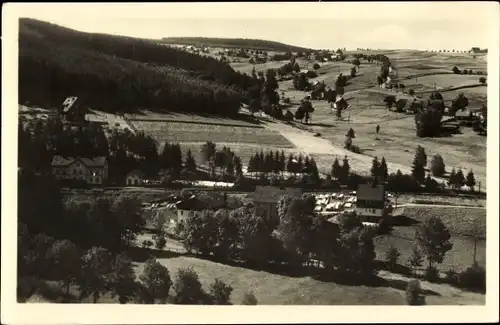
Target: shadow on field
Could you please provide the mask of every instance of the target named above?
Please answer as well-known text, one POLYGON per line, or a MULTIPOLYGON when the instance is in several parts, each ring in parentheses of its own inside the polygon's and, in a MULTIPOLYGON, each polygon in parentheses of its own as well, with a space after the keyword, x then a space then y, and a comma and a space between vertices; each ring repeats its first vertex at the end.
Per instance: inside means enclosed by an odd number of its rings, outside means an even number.
POLYGON ((414 219, 403 215, 399 215, 391 219, 391 225, 394 226, 412 226, 420 223, 420 222, 414 219))
POLYGON ((158 259, 164 259, 173 258, 181 256, 185 256, 186 254, 179 253, 167 250, 160 250, 148 248, 138 247, 130 247, 127 252, 128 256, 135 262, 142 263, 149 259, 150 257, 154 257, 158 259))
POLYGON ((332 124, 322 123, 310 123, 306 125, 309 126, 324 127, 328 128, 332 127, 332 128, 336 126, 332 124))

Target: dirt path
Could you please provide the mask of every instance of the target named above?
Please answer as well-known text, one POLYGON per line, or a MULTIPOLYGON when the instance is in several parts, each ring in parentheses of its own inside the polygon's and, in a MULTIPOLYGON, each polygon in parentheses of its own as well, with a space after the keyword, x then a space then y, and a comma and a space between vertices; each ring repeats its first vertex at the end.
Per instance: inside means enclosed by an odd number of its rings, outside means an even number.
MULTIPOLYGON (((290 141, 297 149, 298 153, 314 156, 319 168, 323 173, 329 171, 336 156, 341 160, 344 156, 348 157, 351 169, 363 175, 368 174, 371 167, 373 158, 366 155, 354 153, 346 149, 333 145, 330 141, 320 137, 316 137, 310 132, 306 131, 281 123, 268 123, 266 128, 278 132, 290 141)), ((411 173, 411 167, 400 164, 388 162, 388 167, 389 173, 395 172, 399 169, 403 174, 407 173, 411 173)), ((441 183, 444 179, 436 178, 441 183)))

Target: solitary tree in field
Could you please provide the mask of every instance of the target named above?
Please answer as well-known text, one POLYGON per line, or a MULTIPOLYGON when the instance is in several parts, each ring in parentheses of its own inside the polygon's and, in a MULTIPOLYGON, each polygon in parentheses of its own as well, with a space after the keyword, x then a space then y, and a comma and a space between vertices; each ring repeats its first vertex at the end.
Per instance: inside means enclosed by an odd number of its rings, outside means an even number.
POLYGON ((476 182, 474 174, 472 170, 471 170, 467 173, 465 185, 467 185, 471 191, 474 191, 474 188, 476 184, 476 182))
POLYGON ((480 77, 479 80, 480 83, 484 85, 485 83, 486 85, 486 78, 484 77, 480 77))
POLYGON ((215 305, 229 305, 231 304, 230 299, 231 294, 233 290, 233 288, 229 285, 225 284, 224 282, 217 278, 216 277, 214 281, 210 286, 210 293, 211 303, 215 305))
POLYGON ((460 74, 460 71, 458 67, 456 66, 455 65, 452 69, 452 72, 456 74, 460 74))
POLYGON ((414 89, 410 89, 408 93, 409 93, 410 96, 414 96, 415 94, 415 93, 414 89))
POLYGON ((425 178, 425 169, 421 159, 419 159, 418 155, 415 155, 412 165, 412 170, 411 172, 412 176, 415 180, 421 184, 424 182, 425 178))
POLYGON ((171 278, 168 269, 162 265, 161 265, 156 259, 152 258, 146 261, 143 271, 139 278, 143 285, 145 290, 143 299, 148 303, 153 304, 157 300, 165 302, 168 296, 170 288, 172 284, 171 278))
POLYGON ((204 292, 197 273, 190 267, 185 268, 178 269, 176 276, 174 286, 175 295, 174 298, 174 304, 186 304, 188 305, 201 304, 206 301, 206 293, 204 292))
POLYGON ((418 145, 416 150, 416 154, 418 158, 417 159, 421 162, 424 167, 427 166, 427 156, 425 150, 426 149, 419 145, 418 145))
POLYGON ((346 136, 347 137, 352 139, 355 138, 355 131, 351 128, 350 128, 347 133, 346 136))
POLYGON ((316 62, 313 66, 313 69, 316 70, 320 69, 320 65, 317 63, 316 62))
POLYGON ((415 239, 421 250, 428 262, 428 267, 431 268, 434 263, 442 264, 445 254, 452 249, 453 245, 450 241, 451 237, 449 230, 439 217, 431 216, 425 220, 425 221, 417 230, 415 234, 415 239))
POLYGON ((433 157, 430 164, 430 169, 433 176, 442 177, 445 173, 445 166, 444 161, 441 155, 437 154, 433 156, 433 157))

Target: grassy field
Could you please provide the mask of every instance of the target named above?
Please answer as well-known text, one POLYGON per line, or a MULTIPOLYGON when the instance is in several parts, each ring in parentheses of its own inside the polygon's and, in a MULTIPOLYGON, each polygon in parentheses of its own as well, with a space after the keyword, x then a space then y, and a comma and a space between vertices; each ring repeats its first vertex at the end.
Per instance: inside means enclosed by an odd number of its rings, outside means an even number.
MULTIPOLYGON (((295 277, 273 274, 264 271, 252 270, 235 266, 231 266, 191 257, 173 257, 158 260, 173 274, 180 268, 190 266, 198 273, 204 287, 206 290, 216 276, 234 288, 231 299, 234 304, 240 303, 246 291, 252 290, 257 298, 260 305, 275 305, 279 304, 292 305, 405 305, 404 292, 408 279, 383 272, 381 275, 387 280, 385 284, 379 287, 369 286, 352 286, 320 281, 309 277, 295 277)), ((424 290, 433 291, 426 298, 428 304, 442 305, 453 304, 484 304, 484 295, 464 292, 446 285, 440 285, 423 282, 422 286, 424 290)), ((141 272, 143 266, 139 264, 136 271, 141 272)))
POLYGON ((451 171, 452 167, 468 170, 473 170, 477 180, 481 182, 484 188, 486 177, 486 138, 479 136, 469 128, 462 128, 462 134, 457 134, 449 137, 433 138, 420 138, 416 136, 413 116, 392 112, 375 104, 380 104, 379 99, 383 96, 375 96, 371 97, 362 96, 348 100, 352 107, 349 111, 344 113, 345 119, 350 118, 350 123, 344 120, 340 121, 334 116, 328 103, 324 101, 312 101, 315 109, 310 127, 315 132, 321 133, 322 137, 328 140, 335 146, 342 147, 345 140, 345 135, 350 128, 354 129, 357 137, 352 142, 359 146, 363 154, 370 157, 385 157, 387 161, 407 166, 411 166, 416 147, 420 145, 425 148, 429 160, 435 154, 441 154, 447 167, 447 171, 451 171), (380 125, 380 134, 376 135, 376 125, 380 125))
POLYGON ((428 217, 435 216, 440 217, 443 222, 449 229, 452 235, 458 235, 471 237, 476 236, 480 238, 486 238, 486 208, 468 207, 460 206, 462 207, 449 207, 441 206, 437 207, 405 206, 400 214, 406 217, 414 220, 418 222, 423 222, 428 217))
POLYGON ((205 142, 209 140, 216 143, 225 142, 260 144, 260 146, 269 146, 290 147, 291 145, 287 139, 277 133, 261 128, 238 126, 199 124, 197 123, 175 122, 146 121, 132 121, 131 123, 139 130, 145 131, 144 133, 153 137, 159 145, 163 145, 165 141, 182 143, 185 142, 205 142))

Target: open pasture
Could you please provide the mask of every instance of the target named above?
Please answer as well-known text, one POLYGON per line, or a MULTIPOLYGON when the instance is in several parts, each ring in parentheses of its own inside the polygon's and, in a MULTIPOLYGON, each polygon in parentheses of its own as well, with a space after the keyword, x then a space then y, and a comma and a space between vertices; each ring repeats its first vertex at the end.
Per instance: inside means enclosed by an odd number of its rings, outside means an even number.
POLYGON ((261 122, 247 114, 240 114, 233 118, 211 115, 200 115, 171 112, 155 112, 144 110, 139 113, 131 114, 125 114, 126 118, 131 121, 172 122, 176 122, 195 123, 211 125, 227 125, 232 126, 255 127, 259 127, 261 122))
MULTIPOLYGON (((293 276, 270 273, 262 270, 253 270, 237 266, 233 266, 192 257, 179 256, 168 258, 159 258, 158 261, 169 269, 170 274, 174 275, 180 268, 191 266, 198 274, 204 289, 208 289, 215 277, 232 286, 231 303, 240 304, 246 291, 252 291, 256 297, 259 305, 394 305, 404 305, 406 283, 409 279, 382 271, 380 275, 385 281, 380 285, 347 285, 317 280, 307 276, 293 276)), ((435 293, 426 296, 426 304, 437 305, 444 305, 461 303, 465 304, 484 304, 484 295, 465 292, 447 285, 432 284, 422 280, 422 286, 424 290, 430 290, 435 293)), ((142 272, 143 264, 138 262, 136 273, 142 272)))
MULTIPOLYGON (((453 167, 466 170, 473 169, 477 181, 481 181, 484 189, 486 174, 486 138, 478 136, 471 128, 462 128, 462 134, 457 134, 449 137, 429 138, 420 138, 416 136, 414 121, 414 116, 388 111, 385 107, 372 105, 369 109, 367 97, 359 99, 359 105, 356 104, 357 100, 355 97, 349 101, 352 107, 343 113, 343 119, 339 121, 331 110, 329 104, 324 101, 312 101, 315 108, 310 127, 314 132, 320 132, 323 138, 328 140, 335 146, 340 148, 344 147, 345 135, 349 128, 353 128, 356 136, 353 140, 353 144, 359 146, 363 154, 372 157, 385 157, 387 161, 411 167, 417 145, 423 146, 426 150, 429 162, 433 154, 442 154, 448 173, 453 167), (377 137, 375 128, 380 124, 380 132, 377 137), (350 117, 350 123, 346 120, 350 117)), ((380 98, 372 102, 378 102, 380 98)))
POLYGON ((291 145, 284 137, 277 133, 262 128, 237 126, 219 125, 211 125, 181 122, 145 121, 130 121, 138 130, 142 130, 146 134, 154 138, 160 146, 167 141, 170 142, 205 142, 209 140, 216 143, 223 142, 248 143, 258 144, 262 146, 273 145, 283 147, 290 147, 291 145))

